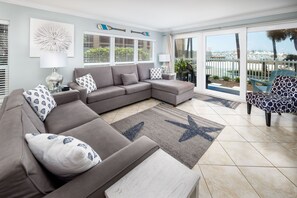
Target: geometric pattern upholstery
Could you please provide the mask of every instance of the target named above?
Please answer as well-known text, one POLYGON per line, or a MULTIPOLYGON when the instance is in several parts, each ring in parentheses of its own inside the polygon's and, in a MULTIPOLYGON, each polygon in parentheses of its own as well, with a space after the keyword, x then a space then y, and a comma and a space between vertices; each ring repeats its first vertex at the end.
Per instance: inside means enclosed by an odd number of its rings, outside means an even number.
POLYGON ((151 68, 150 71, 150 79, 153 80, 162 79, 162 69, 160 68, 151 68))
POLYGON ((271 92, 270 94, 266 93, 253 93, 251 92, 246 94, 246 102, 257 107, 263 110, 268 113, 292 113, 297 112, 297 78, 295 77, 283 76, 278 76, 273 83, 272 87, 271 92))

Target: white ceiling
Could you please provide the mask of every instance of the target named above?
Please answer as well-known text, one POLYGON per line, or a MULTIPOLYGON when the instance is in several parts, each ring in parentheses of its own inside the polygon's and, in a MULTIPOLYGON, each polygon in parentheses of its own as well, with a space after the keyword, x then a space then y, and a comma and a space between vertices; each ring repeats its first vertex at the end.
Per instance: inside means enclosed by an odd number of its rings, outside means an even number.
POLYGON ((239 20, 243 20, 292 12, 297 12, 297 0, 0 0, 6 2, 53 11, 97 19, 106 22, 111 22, 125 25, 138 27, 165 32, 166 31, 175 31, 189 28, 234 21, 239 20))

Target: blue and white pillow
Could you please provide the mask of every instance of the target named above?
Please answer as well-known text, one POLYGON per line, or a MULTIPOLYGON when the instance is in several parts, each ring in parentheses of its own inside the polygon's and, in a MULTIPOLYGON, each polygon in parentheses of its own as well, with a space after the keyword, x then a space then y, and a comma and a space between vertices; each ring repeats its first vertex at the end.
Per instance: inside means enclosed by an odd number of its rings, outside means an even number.
POLYGON ((98 89, 97 88, 95 81, 94 82, 93 78, 91 74, 87 74, 81 77, 77 78, 76 77, 76 82, 82 87, 87 89, 87 94, 88 94, 98 89))
POLYGON ((150 79, 153 80, 162 79, 162 69, 160 68, 151 68, 150 71, 150 79))
POLYGON ((54 99, 51 95, 46 86, 42 85, 38 85, 36 88, 23 92, 23 94, 27 101, 28 101, 30 105, 41 120, 44 121, 49 113, 50 113, 52 109, 54 109, 57 105, 54 99))
POLYGON ((31 151, 38 161, 46 167, 50 172, 59 177, 65 179, 71 178, 91 168, 97 164, 102 161, 100 157, 88 144, 73 137, 46 133, 40 134, 36 133, 30 134, 25 134, 25 138, 31 151))

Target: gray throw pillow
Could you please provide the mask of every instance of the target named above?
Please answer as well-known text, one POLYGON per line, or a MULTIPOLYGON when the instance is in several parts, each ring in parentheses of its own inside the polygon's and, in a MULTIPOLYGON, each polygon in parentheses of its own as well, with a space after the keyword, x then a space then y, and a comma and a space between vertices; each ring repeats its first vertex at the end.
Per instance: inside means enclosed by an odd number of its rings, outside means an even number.
POLYGON ((129 74, 121 74, 121 78, 124 86, 125 84, 125 86, 128 85, 134 84, 138 83, 138 80, 136 75, 134 74, 136 73, 131 73, 129 74))

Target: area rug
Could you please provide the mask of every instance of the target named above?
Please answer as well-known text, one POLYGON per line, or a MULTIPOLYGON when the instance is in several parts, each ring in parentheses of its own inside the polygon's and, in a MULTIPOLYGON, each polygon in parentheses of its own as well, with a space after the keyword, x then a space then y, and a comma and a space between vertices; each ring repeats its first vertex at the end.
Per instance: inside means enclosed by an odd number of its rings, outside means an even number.
POLYGON ((224 99, 210 96, 196 93, 194 93, 194 98, 198 99, 199 100, 200 100, 221 106, 227 107, 229 108, 236 109, 240 104, 240 102, 237 102, 224 99))
POLYGON ((214 122, 180 110, 170 105, 163 103, 159 104, 159 105, 116 122, 111 125, 125 136, 132 141, 136 140, 142 136, 146 136, 153 140, 166 152, 190 168, 192 168, 206 151, 224 127, 225 126, 214 122))

